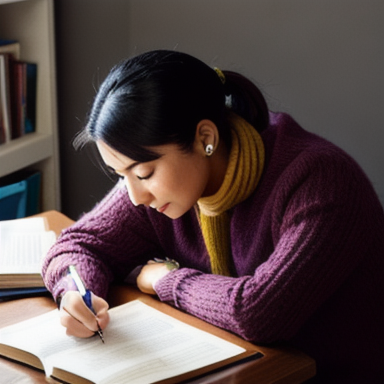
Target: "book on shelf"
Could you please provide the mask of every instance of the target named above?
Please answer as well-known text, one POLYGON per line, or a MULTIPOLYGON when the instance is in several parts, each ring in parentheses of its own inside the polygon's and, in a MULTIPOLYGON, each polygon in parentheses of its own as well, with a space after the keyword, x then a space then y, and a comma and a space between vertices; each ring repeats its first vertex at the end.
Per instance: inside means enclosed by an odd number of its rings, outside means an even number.
MULTIPOLYGON (((7 141, 5 128, 4 126, 2 114, 1 107, 0 109, 0 145, 3 144, 7 141)), ((0 100, 0 106, 1 104, 1 98, 0 100)))
POLYGON ((47 226, 46 219, 42 217, 31 217, 12 220, 6 220, 0 221, 0 289, 4 298, 7 289, 26 288, 35 288, 39 287, 44 288, 44 284, 41 275, 41 264, 43 258, 56 239, 56 234, 52 231, 46 230, 47 226))
POLYGON ((98 337, 83 339, 67 336, 65 329, 60 323, 58 310, 54 310, 28 320, 0 329, 0 354, 9 358, 45 371, 46 376, 55 378, 71 384, 110 384, 127 383, 134 384, 157 383, 178 383, 213 371, 248 358, 256 359, 263 356, 255 346, 230 333, 226 332, 185 314, 183 318, 179 317, 180 312, 168 306, 166 311, 161 307, 151 304, 158 301, 152 297, 145 301, 135 300, 110 309, 110 323, 104 331, 104 345, 98 337), (200 322, 198 326, 185 318, 191 318, 200 322))
POLYGON ((15 41, 8 41, 8 45, 0 38, 0 92, 1 90, 0 104, 2 112, 0 116, 0 144, 19 137, 36 130, 36 109, 37 87, 37 64, 20 60, 20 44, 15 41))
POLYGON ((24 132, 27 133, 35 132, 36 128, 36 110, 37 88, 37 64, 34 63, 24 62, 25 80, 25 107, 24 132))
POLYGON ((0 143, 5 143, 11 140, 12 133, 11 116, 11 94, 9 78, 9 63, 10 59, 8 54, 0 54, 0 126, 1 130, 0 139, 0 143))
POLYGON ((2 108, 3 110, 2 93, 1 91, 2 87, 2 75, 1 62, 0 65, 0 145, 5 143, 9 141, 10 133, 10 131, 8 127, 6 127, 6 123, 4 118, 2 108))
POLYGON ((25 80, 24 67, 22 62, 14 60, 11 64, 10 70, 11 74, 10 83, 11 81, 12 97, 12 139, 18 138, 24 135, 24 126, 26 105, 25 104, 26 101, 25 96, 25 80))
POLYGON ((12 139, 20 137, 27 133, 34 132, 35 130, 36 108, 37 74, 37 64, 23 61, 12 60, 14 61, 10 61, 10 78, 11 90, 12 124, 12 139))
POLYGON ((8 142, 12 137, 11 92, 11 68, 10 68, 12 60, 19 60, 20 56, 20 45, 18 41, 0 39, 0 144, 8 142))

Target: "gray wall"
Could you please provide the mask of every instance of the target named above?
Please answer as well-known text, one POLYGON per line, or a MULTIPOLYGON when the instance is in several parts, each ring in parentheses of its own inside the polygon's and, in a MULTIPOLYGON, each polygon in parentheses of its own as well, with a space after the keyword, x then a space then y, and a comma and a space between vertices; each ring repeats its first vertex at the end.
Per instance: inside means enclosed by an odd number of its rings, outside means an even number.
POLYGON ((113 64, 124 57, 157 48, 176 49, 193 54, 212 66, 239 71, 253 79, 263 90, 271 109, 289 112, 307 129, 325 137, 342 147, 356 159, 367 173, 384 204, 384 1, 378 0, 133 0, 56 0, 59 107, 61 144, 63 212, 74 218, 91 208, 105 193, 112 184, 91 161, 87 153, 75 153, 71 145, 75 132, 81 128, 98 84, 113 64))

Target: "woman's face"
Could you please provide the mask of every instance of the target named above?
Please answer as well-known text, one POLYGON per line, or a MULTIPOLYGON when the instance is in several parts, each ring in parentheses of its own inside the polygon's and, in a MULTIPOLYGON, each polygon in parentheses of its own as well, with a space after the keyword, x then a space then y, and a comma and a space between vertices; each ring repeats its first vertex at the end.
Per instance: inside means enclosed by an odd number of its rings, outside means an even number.
POLYGON ((178 218, 192 208, 200 197, 204 196, 212 189, 209 185, 210 175, 210 159, 196 142, 192 153, 184 153, 177 145, 172 144, 151 148, 151 150, 161 155, 161 157, 153 161, 142 163, 136 162, 113 149, 99 139, 96 144, 105 164, 117 174, 124 178, 125 183, 130 199, 134 205, 142 204, 158 211, 173 219, 178 218))

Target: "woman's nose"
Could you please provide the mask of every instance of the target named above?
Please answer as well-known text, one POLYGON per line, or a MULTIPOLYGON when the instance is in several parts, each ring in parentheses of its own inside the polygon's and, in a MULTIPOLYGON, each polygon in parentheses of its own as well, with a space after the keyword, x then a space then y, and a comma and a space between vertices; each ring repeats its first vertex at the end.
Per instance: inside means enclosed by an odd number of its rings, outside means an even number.
POLYGON ((141 205, 150 206, 150 204, 152 200, 152 196, 150 192, 142 186, 140 185, 135 185, 129 182, 127 178, 125 176, 124 182, 130 199, 132 203, 136 206, 141 205))

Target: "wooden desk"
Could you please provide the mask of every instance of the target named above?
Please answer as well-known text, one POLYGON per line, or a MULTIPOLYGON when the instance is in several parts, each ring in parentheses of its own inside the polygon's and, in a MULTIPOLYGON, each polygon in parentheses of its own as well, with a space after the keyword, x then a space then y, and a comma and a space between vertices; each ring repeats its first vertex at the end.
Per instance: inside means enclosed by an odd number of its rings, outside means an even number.
MULTIPOLYGON (((256 347, 264 356, 257 360, 239 364, 188 382, 192 384, 249 384, 254 383, 267 384, 288 383, 292 384, 301 383, 315 375, 315 361, 299 351, 286 347, 276 347, 272 348, 261 346, 256 347)), ((0 328, 43 313, 55 308, 56 306, 52 299, 45 297, 37 297, 0 303, 0 328)), ((51 383, 59 383, 54 379, 45 377, 44 373, 26 366, 11 361, 0 357, 0 376, 4 383, 30 384, 51 383)), ((147 296, 136 289, 125 286, 111 287, 109 304, 113 306, 139 298, 145 301, 147 296)), ((71 224, 71 220, 57 212, 51 211, 44 214, 47 218, 50 228, 58 233, 65 227, 71 224)), ((162 306, 167 306, 167 304, 158 302, 162 306)), ((197 323, 203 321, 193 318, 197 323)), ((184 316, 192 317, 183 313, 184 316)))

